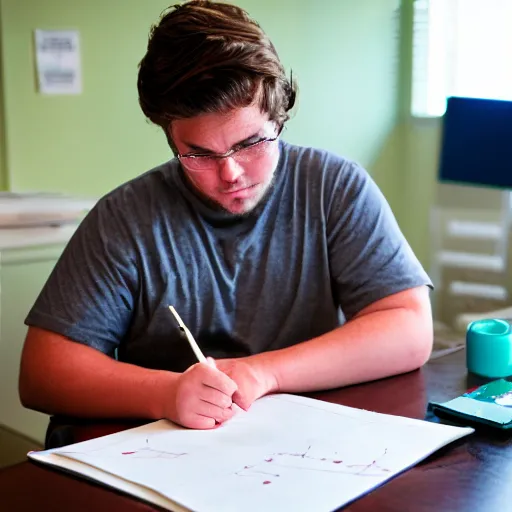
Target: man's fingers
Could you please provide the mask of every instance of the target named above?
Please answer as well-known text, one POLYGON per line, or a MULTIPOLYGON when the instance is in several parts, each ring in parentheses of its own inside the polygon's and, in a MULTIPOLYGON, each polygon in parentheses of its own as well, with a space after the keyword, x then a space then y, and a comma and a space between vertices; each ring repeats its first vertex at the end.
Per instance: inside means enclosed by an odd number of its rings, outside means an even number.
POLYGON ((236 383, 229 377, 225 373, 210 366, 207 366, 207 371, 205 371, 202 380, 203 384, 219 391, 230 397, 232 396, 237 389, 236 383))
POLYGON ((188 421, 187 421, 185 427, 193 429, 212 429, 216 427, 217 423, 214 418, 212 418, 196 414, 188 421))
POLYGON ((232 396, 232 402, 245 411, 247 411, 249 408, 251 404, 247 401, 239 391, 236 391, 232 396))
POLYGON ((237 408, 233 408, 232 395, 237 391, 237 384, 227 375, 214 366, 215 362, 213 360, 206 363, 198 363, 192 366, 182 374, 176 400, 177 422, 189 428, 202 429, 210 429, 228 420, 234 415, 237 408))
POLYGON ((204 401, 212 404, 217 406, 221 408, 228 408, 232 405, 232 401, 231 397, 226 394, 211 387, 207 386, 202 386, 198 395, 200 399, 204 401))
POLYGON ((207 402, 199 401, 198 405, 194 408, 196 413, 202 416, 212 418, 220 423, 228 420, 234 415, 234 411, 230 408, 222 408, 207 402))

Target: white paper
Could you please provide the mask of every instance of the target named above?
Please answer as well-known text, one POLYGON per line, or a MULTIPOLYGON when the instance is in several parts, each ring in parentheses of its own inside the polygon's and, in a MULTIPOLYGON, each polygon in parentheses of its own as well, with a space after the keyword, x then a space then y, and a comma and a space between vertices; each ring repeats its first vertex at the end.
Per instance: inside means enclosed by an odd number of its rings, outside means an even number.
POLYGON ((81 63, 80 54, 79 32, 75 30, 55 31, 37 30, 35 32, 36 64, 38 79, 39 91, 44 94, 80 94, 82 90, 81 63))
POLYGON ((376 413, 291 395, 273 395, 258 400, 248 412, 241 412, 217 429, 206 431, 184 429, 164 420, 116 434, 54 450, 29 453, 30 458, 74 471, 174 511, 190 510, 199 512, 278 511, 286 510, 328 512, 334 510, 363 495, 447 444, 473 432, 472 428, 462 428, 376 413))

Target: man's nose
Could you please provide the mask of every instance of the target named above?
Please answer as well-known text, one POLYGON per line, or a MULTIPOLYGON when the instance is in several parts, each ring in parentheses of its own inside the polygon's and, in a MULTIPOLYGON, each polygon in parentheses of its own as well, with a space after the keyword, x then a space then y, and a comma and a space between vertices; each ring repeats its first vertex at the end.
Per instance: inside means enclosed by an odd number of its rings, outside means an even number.
POLYGON ((219 160, 219 168, 220 178, 224 181, 231 183, 235 183, 240 177, 244 172, 243 168, 232 156, 226 157, 219 160))

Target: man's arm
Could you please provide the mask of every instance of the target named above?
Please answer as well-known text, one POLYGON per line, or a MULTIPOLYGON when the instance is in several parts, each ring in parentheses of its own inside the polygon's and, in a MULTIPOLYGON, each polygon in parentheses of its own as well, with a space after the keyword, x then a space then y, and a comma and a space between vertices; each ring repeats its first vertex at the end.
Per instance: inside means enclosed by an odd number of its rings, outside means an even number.
POLYGON ((253 356, 239 360, 217 361, 217 367, 226 371, 237 383, 239 396, 233 399, 242 407, 246 409, 255 398, 270 392, 303 392, 334 388, 377 379, 414 370, 420 367, 427 361, 432 349, 433 333, 431 310, 427 286, 422 286, 397 293, 375 302, 363 309, 351 320, 342 326, 314 339, 286 348, 253 356))
POLYGON ((26 407, 48 413, 80 417, 111 418, 141 418, 154 419, 167 418, 191 428, 210 428, 232 416, 231 397, 237 386, 226 375, 209 365, 201 363, 193 366, 183 374, 145 368, 117 361, 95 349, 72 341, 61 335, 40 328, 30 327, 26 338, 21 361, 19 388, 21 402, 26 407))

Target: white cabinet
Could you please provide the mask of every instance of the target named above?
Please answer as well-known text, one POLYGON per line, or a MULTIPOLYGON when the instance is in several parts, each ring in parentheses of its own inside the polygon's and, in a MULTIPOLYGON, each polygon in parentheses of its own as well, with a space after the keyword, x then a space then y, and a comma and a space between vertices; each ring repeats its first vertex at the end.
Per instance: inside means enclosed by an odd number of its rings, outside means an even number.
POLYGON ((43 443, 49 416, 23 408, 19 401, 18 384, 20 357, 27 328, 24 324, 24 320, 76 226, 71 225, 51 228, 0 229, 0 424, 33 440, 43 443))
POLYGON ((510 204, 510 191, 458 185, 438 184, 436 205, 432 208, 431 225, 431 275, 435 286, 434 299, 434 318, 453 328, 460 314, 487 312, 504 308, 510 305, 511 288, 510 283, 510 258, 509 237, 511 213, 510 204))

